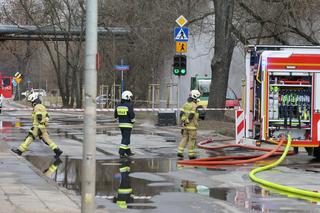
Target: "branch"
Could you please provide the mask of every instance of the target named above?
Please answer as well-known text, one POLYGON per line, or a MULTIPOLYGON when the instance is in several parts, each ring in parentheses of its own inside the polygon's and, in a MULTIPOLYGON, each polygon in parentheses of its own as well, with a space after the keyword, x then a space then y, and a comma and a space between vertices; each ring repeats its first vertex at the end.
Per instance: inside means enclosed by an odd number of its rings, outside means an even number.
POLYGON ((214 15, 214 11, 206 13, 205 13, 201 16, 190 20, 189 22, 188 20, 188 24, 191 24, 198 21, 201 21, 209 16, 214 15))

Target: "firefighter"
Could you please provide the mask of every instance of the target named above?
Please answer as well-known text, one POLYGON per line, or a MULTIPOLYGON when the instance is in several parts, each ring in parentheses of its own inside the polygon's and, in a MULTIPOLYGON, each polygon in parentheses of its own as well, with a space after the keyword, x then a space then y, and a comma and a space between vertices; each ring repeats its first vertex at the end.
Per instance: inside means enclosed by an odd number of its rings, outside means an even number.
POLYGON ((198 123, 199 115, 197 102, 198 104, 201 93, 197 90, 192 90, 189 95, 189 97, 187 101, 183 106, 183 108, 180 114, 181 123, 182 127, 182 138, 178 148, 177 156, 180 158, 184 158, 184 149, 187 143, 189 147, 189 149, 188 153, 189 159, 195 159, 196 157, 195 149, 197 132, 198 123))
POLYGON ((121 158, 125 157, 129 157, 135 154, 131 152, 130 145, 130 141, 131 133, 133 126, 135 122, 135 114, 133 109, 133 105, 131 101, 133 97, 133 94, 129 91, 124 91, 122 94, 121 99, 121 103, 117 105, 115 109, 114 116, 119 122, 119 127, 121 131, 122 138, 120 147, 119 148, 119 154, 121 158))
POLYGON ((46 129, 49 120, 49 116, 44 105, 41 104, 41 100, 39 98, 37 94, 32 93, 28 97, 28 101, 32 103, 33 108, 32 117, 32 123, 33 125, 23 143, 21 144, 20 145, 18 149, 11 149, 13 152, 19 155, 28 150, 29 145, 31 144, 36 137, 38 137, 46 144, 52 149, 55 154, 56 159, 57 158, 63 153, 58 147, 50 138, 46 129))
POLYGON ((127 208, 127 204, 129 203, 133 203, 134 201, 133 191, 131 186, 130 173, 130 168, 131 160, 129 159, 123 159, 119 168, 121 176, 121 178, 120 185, 117 191, 117 195, 113 197, 113 202, 117 204, 119 208, 127 208))

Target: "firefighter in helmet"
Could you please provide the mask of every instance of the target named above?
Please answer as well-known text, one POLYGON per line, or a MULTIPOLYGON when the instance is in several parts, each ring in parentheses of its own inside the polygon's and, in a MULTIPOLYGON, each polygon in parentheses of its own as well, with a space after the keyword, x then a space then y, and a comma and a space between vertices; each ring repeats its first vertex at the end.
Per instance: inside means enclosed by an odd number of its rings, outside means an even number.
POLYGON ((131 133, 133 126, 135 122, 135 115, 132 102, 133 95, 132 92, 128 91, 124 91, 122 94, 121 101, 115 108, 114 117, 118 119, 122 137, 121 144, 119 148, 119 153, 120 157, 128 157, 134 155, 131 151, 130 146, 130 141, 131 133))
POLYGON ((195 149, 197 132, 199 115, 198 109, 198 105, 197 104, 201 95, 199 91, 197 90, 192 90, 189 95, 189 97, 187 101, 183 106, 180 116, 182 129, 182 138, 180 143, 178 147, 177 155, 180 159, 184 157, 184 149, 187 144, 189 149, 188 154, 189 159, 195 159, 196 157, 195 149))
POLYGON ((33 108, 32 117, 32 125, 33 125, 29 131, 29 132, 23 143, 21 144, 20 145, 18 149, 11 149, 13 152, 19 155, 28 150, 29 145, 31 144, 36 137, 38 137, 46 144, 52 149, 55 154, 56 159, 57 158, 63 153, 58 147, 50 138, 46 129, 49 120, 49 116, 46 110, 46 107, 42 104, 40 99, 37 94, 33 93, 28 96, 27 100, 32 103, 33 108))

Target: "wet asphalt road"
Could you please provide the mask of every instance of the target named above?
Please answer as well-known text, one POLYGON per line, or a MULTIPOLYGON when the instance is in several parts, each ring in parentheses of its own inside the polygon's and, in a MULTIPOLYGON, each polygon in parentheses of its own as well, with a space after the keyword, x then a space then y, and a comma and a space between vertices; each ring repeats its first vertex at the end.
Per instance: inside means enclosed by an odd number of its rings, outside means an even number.
MULTIPOLYGON (((250 165, 239 167, 229 167, 217 169, 183 168, 177 167, 176 162, 175 152, 180 136, 173 128, 159 127, 154 126, 152 122, 141 120, 136 126, 132 136, 132 145, 136 155, 127 164, 130 168, 129 181, 133 191, 133 202, 128 204, 129 211, 136 212, 193 212, 245 212, 249 211, 260 212, 320 212, 319 203, 290 198, 272 191, 262 188, 249 180, 248 173, 255 165, 250 165)), ((49 132, 53 140, 61 147, 64 152, 58 165, 57 171, 49 176, 63 187, 80 194, 82 144, 83 132, 83 117, 81 113, 55 113, 51 113, 49 132)), ((121 179, 119 168, 124 162, 118 158, 117 151, 121 137, 115 123, 112 122, 112 114, 100 114, 97 121, 97 164, 96 199, 98 209, 106 209, 112 212, 124 212, 112 201, 117 192, 121 179)), ((262 173, 260 177, 303 188, 320 191, 320 187, 318 183, 320 176, 320 163, 305 154, 305 152, 295 156, 290 156, 283 164, 275 170, 262 173)), ((30 112, 20 111, 11 111, 0 114, 1 130, 0 141, 6 143, 11 147, 17 147, 25 137, 30 127, 30 112)), ((45 171, 54 161, 53 154, 46 145, 36 140, 30 147, 30 151, 24 154, 25 158, 41 171, 45 171)), ((228 150, 217 154, 243 153, 243 150, 228 150)), ((205 152, 199 150, 202 156, 208 156, 205 152)))

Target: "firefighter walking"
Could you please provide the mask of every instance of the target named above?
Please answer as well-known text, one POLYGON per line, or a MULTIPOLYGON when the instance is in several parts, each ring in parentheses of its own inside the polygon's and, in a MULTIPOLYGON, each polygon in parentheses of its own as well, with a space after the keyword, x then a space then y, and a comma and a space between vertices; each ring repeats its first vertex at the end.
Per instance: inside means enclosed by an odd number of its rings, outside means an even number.
POLYGON ((119 148, 119 154, 121 158, 125 157, 129 157, 135 154, 131 152, 130 145, 130 141, 131 133, 133 126, 135 122, 135 115, 132 102, 131 102, 133 95, 130 91, 125 91, 122 93, 121 102, 115 107, 114 117, 118 119, 122 137, 121 144, 119 148))
POLYGON ((196 104, 199 100, 201 93, 197 90, 192 90, 189 95, 189 97, 187 101, 183 106, 183 108, 180 114, 182 129, 182 138, 180 143, 178 147, 177 155, 180 159, 184 157, 184 149, 187 144, 188 144, 188 155, 189 159, 195 159, 196 157, 195 149, 197 132, 198 125, 199 113, 197 110, 198 105, 196 104))
POLYGON ((32 125, 33 125, 24 141, 19 147, 18 149, 11 149, 13 152, 19 155, 28 150, 29 145, 31 144, 36 137, 38 137, 46 144, 52 149, 55 154, 56 159, 57 158, 63 153, 59 148, 50 138, 46 129, 49 120, 49 116, 44 105, 41 104, 41 101, 37 95, 33 93, 28 96, 28 101, 32 103, 33 108, 32 117, 32 125))

